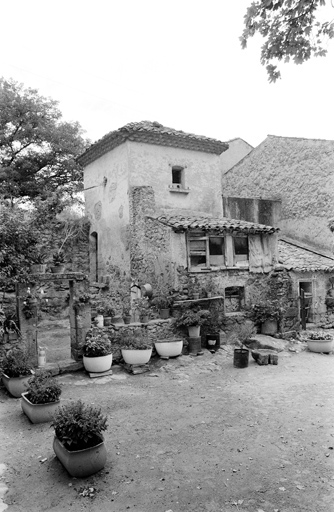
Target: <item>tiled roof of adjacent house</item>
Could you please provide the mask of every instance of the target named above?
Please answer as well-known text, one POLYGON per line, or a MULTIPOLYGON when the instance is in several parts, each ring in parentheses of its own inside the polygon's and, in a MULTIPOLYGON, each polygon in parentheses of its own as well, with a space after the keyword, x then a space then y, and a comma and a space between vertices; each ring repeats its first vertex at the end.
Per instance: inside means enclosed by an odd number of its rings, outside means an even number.
POLYGON ((173 147, 216 154, 218 155, 228 149, 228 144, 215 139, 203 136, 192 134, 166 127, 157 122, 144 121, 131 123, 109 133, 88 148, 78 159, 79 163, 84 166, 87 165, 111 150, 128 140, 156 145, 173 147))
POLYGON ((176 231, 186 231, 194 229, 205 231, 214 231, 218 233, 229 232, 236 232, 253 234, 262 233, 273 233, 279 229, 273 227, 241 220, 237 220, 226 218, 214 218, 209 216, 205 217, 199 216, 166 215, 161 215, 156 217, 150 217, 172 228, 176 231))
POLYGON ((334 259, 315 251, 298 246, 298 242, 294 243, 280 240, 278 244, 279 256, 279 262, 283 264, 288 270, 293 270, 301 272, 314 271, 318 271, 320 270, 329 272, 334 270, 334 259))

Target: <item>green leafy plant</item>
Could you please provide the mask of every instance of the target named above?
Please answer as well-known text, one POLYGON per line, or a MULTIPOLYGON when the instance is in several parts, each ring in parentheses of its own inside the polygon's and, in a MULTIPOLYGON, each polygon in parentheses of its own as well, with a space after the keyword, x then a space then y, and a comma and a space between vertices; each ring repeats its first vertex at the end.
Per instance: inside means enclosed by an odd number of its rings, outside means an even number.
POLYGON ((9 377, 18 377, 31 375, 33 372, 33 365, 30 361, 30 357, 23 351, 19 350, 15 350, 7 354, 2 361, 0 367, 0 371, 9 377))
POLYGON ((73 451, 79 450, 91 447, 101 442, 102 436, 102 432, 107 429, 107 417, 103 415, 100 408, 95 407, 84 404, 81 400, 59 407, 51 425, 54 428, 56 437, 61 441, 68 450, 73 451))
POLYGON ((307 334, 307 339, 312 340, 324 340, 322 341, 329 340, 333 340, 333 336, 331 334, 322 332, 320 331, 309 331, 307 334))
POLYGON ((204 324, 209 321, 210 315, 210 311, 208 310, 201 309, 198 307, 194 307, 192 308, 187 308, 182 311, 174 321, 174 325, 177 327, 183 327, 196 326, 194 325, 200 326, 204 324))
POLYGON ((268 301, 261 303, 253 304, 249 309, 249 315, 255 324, 261 324, 267 320, 274 320, 278 321, 282 319, 285 309, 285 308, 280 305, 277 301, 272 301, 268 300, 268 301))
POLYGON ((61 250, 60 250, 53 254, 53 263, 55 266, 59 266, 64 264, 65 262, 65 255, 63 251, 61 250))
POLYGON ((147 332, 143 329, 139 328, 132 331, 127 331, 123 330, 119 336, 119 340, 121 345, 121 349, 136 350, 146 350, 152 348, 152 343, 148 339, 147 332))
POLYGON ((31 260, 36 264, 44 264, 46 261, 48 257, 48 253, 45 251, 41 249, 40 249, 31 254, 31 260))
POLYGON ((86 305, 91 303, 91 295, 89 294, 83 294, 76 296, 73 299, 73 303, 72 301, 73 308, 78 309, 82 308, 86 305))
POLYGON ((99 357, 111 354, 111 342, 109 338, 105 335, 97 334, 98 335, 90 336, 88 335, 85 340, 83 347, 83 355, 86 357, 99 357))
POLYGON ((56 379, 52 377, 51 373, 46 371, 37 371, 35 375, 28 381, 27 397, 30 402, 34 404, 43 404, 50 403, 58 401, 61 394, 62 390, 59 384, 56 379))

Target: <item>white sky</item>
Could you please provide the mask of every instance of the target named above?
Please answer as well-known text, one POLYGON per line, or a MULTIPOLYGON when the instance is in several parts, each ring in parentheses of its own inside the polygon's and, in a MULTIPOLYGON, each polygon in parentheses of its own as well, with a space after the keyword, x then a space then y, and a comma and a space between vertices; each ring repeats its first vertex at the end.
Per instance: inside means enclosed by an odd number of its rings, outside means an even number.
MULTIPOLYGON (((242 51, 239 40, 243 27, 243 17, 252 0, 90 0, 2 0, 1 7, 2 26, 0 32, 0 75, 23 83, 28 87, 38 88, 40 94, 58 100, 65 119, 79 121, 89 138, 93 141, 129 122, 145 120, 157 121, 166 126, 227 141, 239 136, 254 146, 266 138, 267 134, 312 138, 334 139, 334 78, 333 67, 334 43, 330 42, 328 57, 315 59, 300 66, 291 64, 281 67, 283 78, 275 84, 268 83, 265 69, 259 64, 261 39, 251 40, 248 49, 242 51)), ((334 10, 328 7, 328 17, 334 17, 334 10)))

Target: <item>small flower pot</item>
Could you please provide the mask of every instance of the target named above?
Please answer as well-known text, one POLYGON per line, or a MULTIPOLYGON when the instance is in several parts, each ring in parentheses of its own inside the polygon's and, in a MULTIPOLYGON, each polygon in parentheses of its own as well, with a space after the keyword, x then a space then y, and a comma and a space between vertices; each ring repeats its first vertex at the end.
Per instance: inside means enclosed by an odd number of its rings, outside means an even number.
POLYGON ((133 365, 142 365, 148 363, 151 357, 152 353, 152 348, 148 349, 143 349, 145 350, 137 349, 121 349, 122 356, 126 364, 133 365))
POLYGON ((104 319, 103 315, 99 314, 95 317, 96 326, 100 328, 103 328, 104 324, 104 319))
POLYGON ((21 407, 23 412, 29 419, 33 424, 40 423, 51 422, 56 411, 60 404, 60 399, 55 402, 43 404, 35 404, 31 403, 27 397, 28 393, 29 392, 21 393, 21 407))
POLYGON ((16 377, 8 377, 7 375, 3 374, 2 375, 2 379, 3 383, 7 390, 12 396, 16 398, 20 398, 22 393, 26 392, 27 391, 28 383, 29 380, 32 376, 32 374, 26 376, 16 377))
POLYGON ((162 308, 164 309, 160 309, 160 318, 163 319, 168 319, 170 316, 170 309, 168 308, 162 308))
POLYGON ((61 274, 65 272, 65 265, 57 265, 49 267, 51 268, 51 272, 55 274, 61 274))
POLYGON ((188 331, 189 337, 199 337, 200 335, 200 326, 196 326, 198 325, 194 326, 188 326, 188 331))
POLYGON ((183 346, 183 340, 173 339, 160 339, 162 340, 157 340, 155 343, 155 348, 159 356, 164 357, 176 357, 180 355, 181 355, 183 346))
POLYGON ((104 326, 110 326, 112 322, 112 318, 110 317, 104 317, 104 326))
POLYGON ((130 324, 131 322, 131 315, 125 315, 124 317, 123 315, 123 320, 124 324, 130 324))
POLYGON ((307 339, 306 342, 307 340, 308 349, 313 352, 322 353, 328 353, 332 351, 333 349, 333 340, 313 340, 307 339))
POLYGON ((149 322, 149 318, 148 315, 142 315, 140 318, 141 323, 147 323, 149 322))
POLYGON ((107 458, 107 454, 103 439, 101 436, 101 442, 95 446, 81 450, 73 451, 69 451, 55 435, 53 445, 54 452, 61 463, 72 477, 79 478, 85 478, 94 474, 101 470, 105 465, 107 458))
POLYGON ((83 362, 85 370, 90 373, 100 373, 108 371, 111 368, 112 364, 112 354, 108 354, 104 356, 91 357, 83 356, 83 362))

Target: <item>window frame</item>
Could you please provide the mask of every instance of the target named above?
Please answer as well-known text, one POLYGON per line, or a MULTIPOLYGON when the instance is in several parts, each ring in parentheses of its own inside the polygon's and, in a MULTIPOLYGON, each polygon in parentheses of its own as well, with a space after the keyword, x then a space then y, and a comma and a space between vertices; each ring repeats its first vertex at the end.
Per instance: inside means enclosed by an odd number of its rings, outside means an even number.
POLYGON ((193 272, 210 271, 234 269, 249 269, 249 245, 247 245, 248 249, 247 253, 248 259, 241 262, 238 262, 236 257, 235 250, 234 238, 248 238, 248 234, 242 234, 234 235, 230 233, 223 233, 205 232, 198 230, 192 230, 187 232, 186 236, 187 244, 187 253, 188 271, 193 272), (210 259, 209 242, 210 238, 222 238, 224 246, 223 250, 224 264, 220 265, 214 265, 210 264, 210 259), (191 266, 191 257, 196 255, 201 256, 205 256, 205 263, 201 266, 191 266), (191 250, 191 241, 205 241, 205 249, 196 251, 197 250, 191 250))

